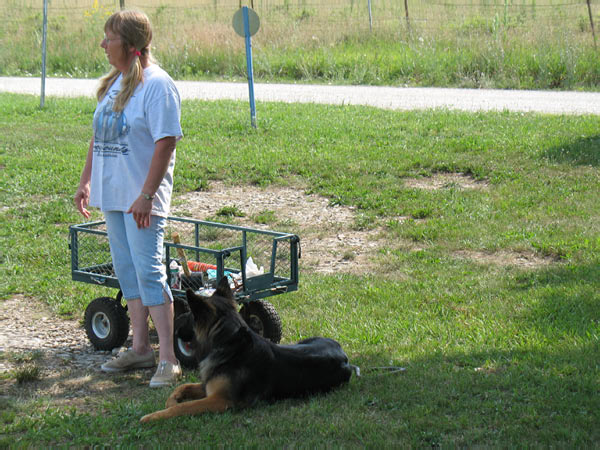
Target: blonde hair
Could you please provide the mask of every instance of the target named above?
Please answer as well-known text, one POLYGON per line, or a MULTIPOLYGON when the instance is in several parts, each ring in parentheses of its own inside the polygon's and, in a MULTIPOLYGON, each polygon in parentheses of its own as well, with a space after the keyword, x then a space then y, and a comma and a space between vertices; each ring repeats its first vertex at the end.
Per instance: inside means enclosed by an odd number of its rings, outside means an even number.
MULTIPOLYGON (((153 62, 150 50, 150 45, 152 38, 152 31, 150 22, 147 16, 140 11, 122 10, 111 15, 107 20, 104 27, 105 31, 109 30, 121 39, 123 51, 128 52, 131 47, 136 48, 136 54, 128 70, 124 75, 121 85, 122 87, 114 102, 113 109, 117 113, 123 110, 137 87, 143 80, 143 68, 140 60, 142 56, 153 62)), ((97 91, 97 98, 100 102, 107 93, 110 87, 122 72, 114 67, 108 74, 101 78, 99 87, 97 91)))

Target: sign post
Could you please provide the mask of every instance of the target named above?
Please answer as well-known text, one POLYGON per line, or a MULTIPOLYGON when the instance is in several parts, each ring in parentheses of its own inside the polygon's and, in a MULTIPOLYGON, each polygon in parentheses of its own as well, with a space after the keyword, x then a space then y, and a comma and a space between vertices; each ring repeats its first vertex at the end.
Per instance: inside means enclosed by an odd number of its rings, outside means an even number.
POLYGON ((46 62, 47 32, 48 0, 44 0, 43 9, 43 20, 42 43, 42 50, 41 85, 40 108, 44 108, 45 102, 45 93, 46 71, 46 62))
POLYGON ((247 74, 249 89, 249 97, 251 117, 251 123, 252 127, 256 128, 256 113, 254 93, 253 68, 252 55, 251 36, 257 32, 260 26, 260 21, 255 11, 245 6, 237 11, 233 17, 233 27, 237 34, 245 38, 247 69, 247 74))

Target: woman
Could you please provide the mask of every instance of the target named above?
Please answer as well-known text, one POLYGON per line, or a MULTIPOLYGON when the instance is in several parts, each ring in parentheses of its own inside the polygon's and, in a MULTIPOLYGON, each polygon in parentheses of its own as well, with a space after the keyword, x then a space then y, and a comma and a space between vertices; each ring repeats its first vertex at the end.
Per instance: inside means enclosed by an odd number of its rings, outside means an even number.
POLYGON ((97 94, 98 102, 93 121, 94 132, 74 202, 85 219, 89 218, 88 204, 101 209, 105 216, 113 264, 123 295, 126 300, 133 330, 133 347, 101 366, 102 371, 113 372, 156 366, 154 351, 150 345, 148 333, 148 314, 152 319, 159 337, 159 365, 150 382, 150 388, 172 384, 182 373, 173 349, 173 297, 166 280, 166 272, 162 262, 164 227, 169 211, 172 192, 176 142, 182 137, 180 122, 180 99, 178 91, 169 75, 155 63, 150 53, 152 31, 148 16, 138 11, 120 11, 109 17, 104 27, 105 35, 101 44, 113 69, 101 81, 97 94))

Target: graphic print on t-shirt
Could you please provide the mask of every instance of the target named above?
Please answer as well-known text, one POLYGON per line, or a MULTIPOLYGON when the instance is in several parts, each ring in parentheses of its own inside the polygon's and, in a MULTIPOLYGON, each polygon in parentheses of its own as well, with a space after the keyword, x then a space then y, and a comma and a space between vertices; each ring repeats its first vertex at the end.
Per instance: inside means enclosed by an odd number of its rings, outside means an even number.
POLYGON ((129 151, 125 138, 129 134, 130 126, 128 125, 126 116, 124 112, 117 112, 113 111, 114 98, 117 94, 109 93, 109 97, 103 108, 99 111, 94 120, 94 151, 98 156, 107 157, 116 157, 120 154, 125 156, 129 151))

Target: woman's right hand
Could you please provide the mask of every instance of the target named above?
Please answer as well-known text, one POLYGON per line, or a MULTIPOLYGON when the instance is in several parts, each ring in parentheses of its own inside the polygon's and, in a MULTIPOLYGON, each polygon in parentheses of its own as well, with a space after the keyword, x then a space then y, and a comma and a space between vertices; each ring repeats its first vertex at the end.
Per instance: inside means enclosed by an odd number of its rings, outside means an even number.
POLYGON ((89 184, 79 186, 75 195, 74 200, 75 205, 80 213, 88 220, 90 216, 90 212, 86 208, 89 203, 90 193, 90 189, 89 184))

